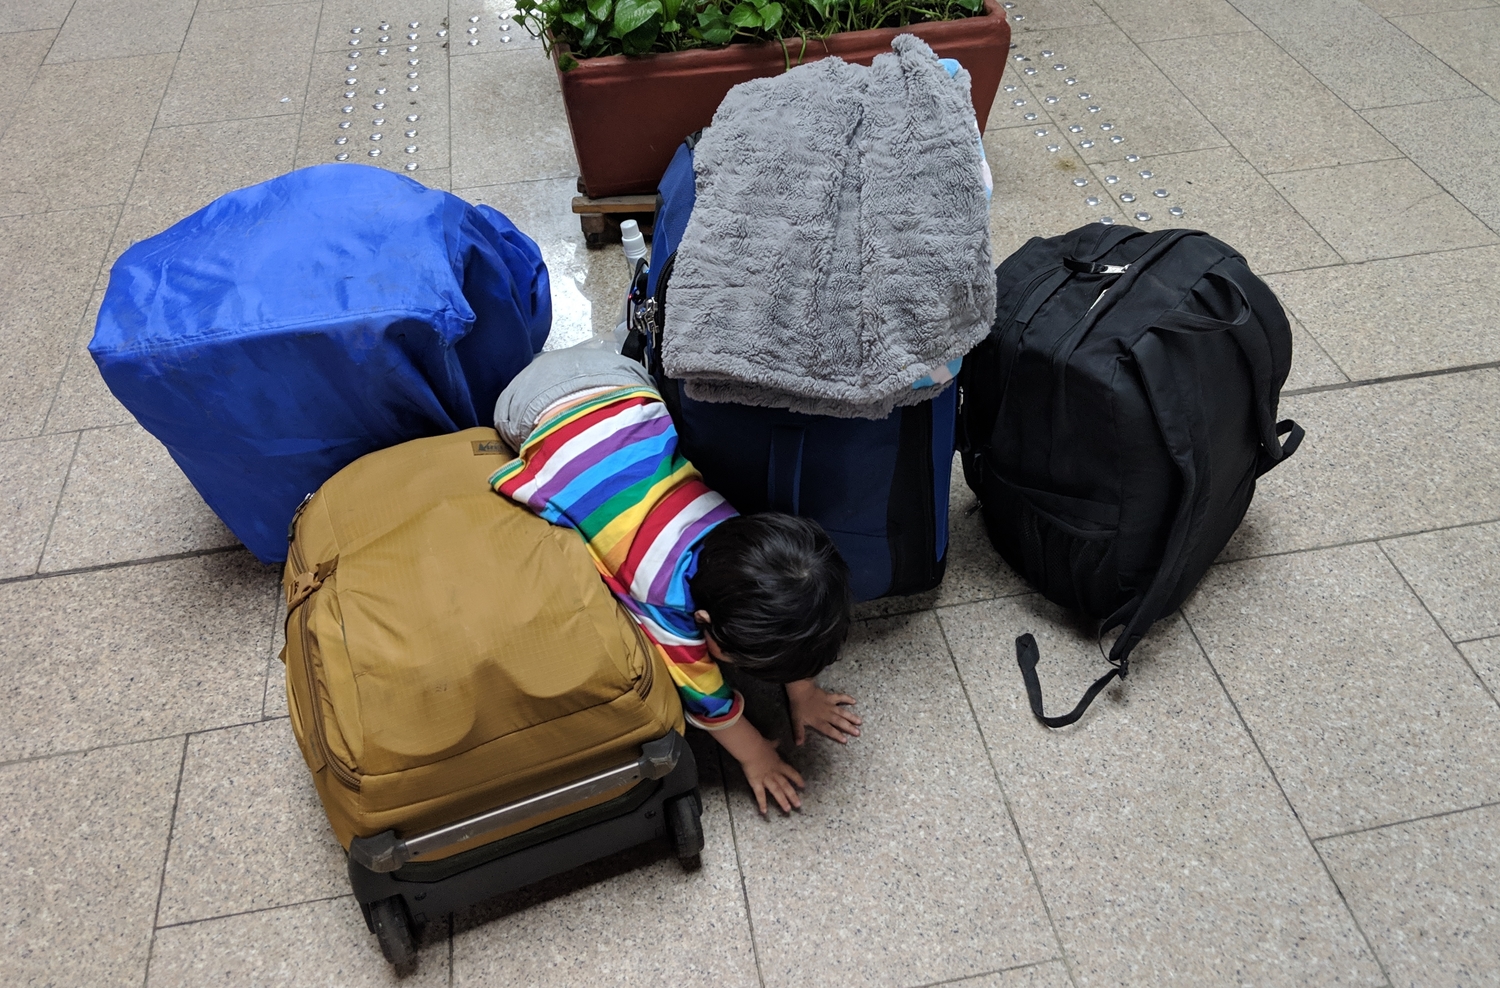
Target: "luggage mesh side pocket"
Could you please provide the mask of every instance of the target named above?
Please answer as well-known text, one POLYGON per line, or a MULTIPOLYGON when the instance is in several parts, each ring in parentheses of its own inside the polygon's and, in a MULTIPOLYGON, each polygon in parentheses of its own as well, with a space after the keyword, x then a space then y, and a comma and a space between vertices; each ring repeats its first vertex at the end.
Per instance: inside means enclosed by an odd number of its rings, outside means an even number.
MULTIPOLYGON (((981 498, 985 523, 994 544, 1005 561, 1048 599, 1064 607, 1080 609, 1094 618, 1102 618, 1132 596, 1119 587, 1116 527, 1096 520, 1073 519, 1072 523, 1039 508, 1022 490, 1000 479, 991 470, 985 470, 985 490, 981 498)), ((1107 515, 1112 506, 1100 504, 1098 514, 1107 515)))

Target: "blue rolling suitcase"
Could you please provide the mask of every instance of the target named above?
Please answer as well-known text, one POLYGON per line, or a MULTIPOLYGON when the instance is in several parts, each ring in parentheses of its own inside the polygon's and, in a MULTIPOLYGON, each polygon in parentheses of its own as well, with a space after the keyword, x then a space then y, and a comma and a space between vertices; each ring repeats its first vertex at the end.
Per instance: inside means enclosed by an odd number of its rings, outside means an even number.
POLYGON ((852 588, 858 600, 915 593, 936 587, 943 577, 948 529, 948 500, 957 407, 957 388, 951 387, 927 403, 900 408, 881 420, 835 418, 762 407, 697 401, 687 396, 680 381, 667 378, 660 367, 659 344, 673 259, 695 202, 693 156, 696 134, 679 148, 660 184, 649 271, 635 290, 648 314, 648 332, 634 334, 625 352, 641 357, 654 376, 674 419, 683 449, 710 485, 743 513, 776 510, 813 518, 825 528, 850 567, 852 588))
POLYGON ((550 283, 538 247, 499 213, 378 168, 330 164, 300 170, 222 197, 163 233, 130 247, 115 264, 89 349, 112 393, 168 451, 210 507, 263 563, 286 559, 288 526, 299 504, 341 468, 368 453, 414 439, 487 424, 499 393, 544 345, 551 323, 550 283))

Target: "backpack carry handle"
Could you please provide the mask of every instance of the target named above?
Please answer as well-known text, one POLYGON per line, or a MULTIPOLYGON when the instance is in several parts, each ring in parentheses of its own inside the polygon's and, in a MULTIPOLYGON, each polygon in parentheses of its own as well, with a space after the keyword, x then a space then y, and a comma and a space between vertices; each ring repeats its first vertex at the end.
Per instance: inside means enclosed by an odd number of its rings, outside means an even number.
POLYGON ((1113 667, 1103 676, 1094 682, 1074 709, 1067 714, 1051 717, 1045 715, 1040 683, 1036 668, 1039 661, 1039 650, 1033 634, 1026 633, 1016 639, 1016 655, 1033 715, 1046 727, 1055 729, 1068 726, 1076 722, 1108 683, 1117 677, 1123 680, 1128 673, 1128 662, 1113 667))

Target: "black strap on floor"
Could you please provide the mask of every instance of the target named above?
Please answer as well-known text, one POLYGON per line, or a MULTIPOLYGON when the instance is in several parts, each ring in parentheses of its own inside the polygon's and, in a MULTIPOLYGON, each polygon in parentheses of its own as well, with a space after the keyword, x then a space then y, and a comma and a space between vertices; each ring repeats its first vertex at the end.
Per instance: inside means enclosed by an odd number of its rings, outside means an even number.
POLYGON ((1033 636, 1029 633, 1016 638, 1016 654, 1031 708, 1036 718, 1049 728, 1061 728, 1072 724, 1078 720, 1102 690, 1117 676, 1123 680, 1128 674, 1128 659, 1119 665, 1111 667, 1110 671, 1091 685, 1075 708, 1067 714, 1051 717, 1045 715, 1043 698, 1036 668, 1039 661, 1039 649, 1033 636))

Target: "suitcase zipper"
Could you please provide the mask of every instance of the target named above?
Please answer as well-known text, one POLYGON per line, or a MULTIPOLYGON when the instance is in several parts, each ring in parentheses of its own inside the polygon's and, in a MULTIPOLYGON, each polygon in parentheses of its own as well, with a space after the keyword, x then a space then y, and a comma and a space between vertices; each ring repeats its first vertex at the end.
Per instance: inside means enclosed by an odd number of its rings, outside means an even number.
POLYGON ((657 655, 656 648, 632 617, 631 623, 639 643, 642 647, 645 658, 645 666, 643 674, 635 685, 635 691, 643 700, 648 698, 654 684, 655 659, 657 655))
MULTIPOLYGON (((327 742, 322 708, 311 658, 311 635, 308 626, 308 612, 304 605, 316 587, 299 594, 295 603, 289 602, 289 611, 297 611, 298 632, 302 648, 302 663, 308 698, 312 713, 311 737, 314 747, 335 778, 346 787, 356 792, 361 790, 361 779, 334 757, 327 742)), ((289 561, 294 572, 301 573, 305 567, 295 539, 289 546, 289 561)))

